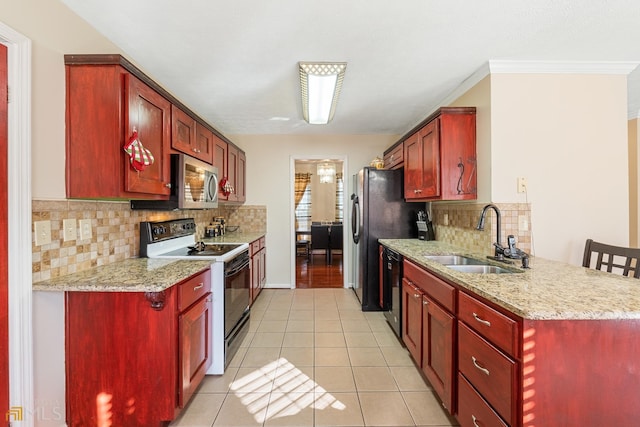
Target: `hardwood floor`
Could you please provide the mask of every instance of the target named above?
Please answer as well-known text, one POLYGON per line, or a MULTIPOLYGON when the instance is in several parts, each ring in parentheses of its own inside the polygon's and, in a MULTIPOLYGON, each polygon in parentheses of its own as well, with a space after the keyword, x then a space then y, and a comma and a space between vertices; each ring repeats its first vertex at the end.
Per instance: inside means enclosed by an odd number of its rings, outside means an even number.
POLYGON ((309 261, 306 256, 296 256, 296 288, 343 288, 343 257, 342 253, 333 253, 331 263, 327 266, 325 254, 319 252, 311 256, 313 261, 309 261))

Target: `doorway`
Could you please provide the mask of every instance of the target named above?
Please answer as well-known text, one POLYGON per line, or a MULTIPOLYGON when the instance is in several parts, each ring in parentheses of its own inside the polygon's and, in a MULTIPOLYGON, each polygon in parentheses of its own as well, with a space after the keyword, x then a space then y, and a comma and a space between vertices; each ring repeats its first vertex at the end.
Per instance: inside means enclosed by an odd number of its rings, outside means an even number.
POLYGON ((294 255, 294 284, 296 288, 343 288, 345 282, 344 261, 345 257, 344 232, 345 181, 344 177, 345 163, 344 159, 333 157, 325 158, 301 158, 293 160, 293 207, 292 218, 294 234, 292 251, 294 255))

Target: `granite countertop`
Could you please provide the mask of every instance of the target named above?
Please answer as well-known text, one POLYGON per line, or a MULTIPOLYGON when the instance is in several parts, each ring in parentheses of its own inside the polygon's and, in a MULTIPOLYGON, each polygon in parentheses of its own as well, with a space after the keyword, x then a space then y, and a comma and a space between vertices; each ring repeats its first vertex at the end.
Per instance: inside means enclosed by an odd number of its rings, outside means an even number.
POLYGON ((185 279, 210 267, 211 261, 159 259, 139 258, 131 258, 126 260, 103 266, 96 267, 80 272, 66 275, 34 283, 32 289, 36 291, 69 291, 92 292, 158 292, 166 289, 185 279))
MULTIPOLYGON (((519 268, 521 264, 517 259, 512 267, 518 273, 508 274, 479 274, 458 272, 424 257, 428 255, 457 254, 486 260, 484 255, 469 252, 454 246, 439 241, 423 241, 416 239, 379 239, 380 243, 398 252, 407 258, 465 289, 473 292, 523 318, 537 320, 566 319, 640 319, 640 280, 536 257, 530 259, 530 269, 526 270, 519 268)), ((504 264, 487 260, 492 264, 504 266, 504 264)))
POLYGON ((204 238, 201 240, 205 243, 250 243, 266 235, 266 232, 243 232, 239 230, 235 232, 228 232, 223 236, 216 237, 212 238, 204 238))

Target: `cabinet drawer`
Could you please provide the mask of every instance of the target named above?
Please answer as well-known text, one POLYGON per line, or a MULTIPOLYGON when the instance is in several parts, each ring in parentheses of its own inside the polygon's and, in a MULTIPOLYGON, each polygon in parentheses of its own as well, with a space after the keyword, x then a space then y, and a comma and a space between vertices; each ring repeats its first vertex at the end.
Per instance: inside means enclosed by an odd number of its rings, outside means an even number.
POLYGON ((260 242, 260 238, 259 240, 253 241, 251 244, 251 256, 255 255, 261 248, 260 242))
POLYGON ((468 382, 460 373, 458 376, 458 414, 457 418, 461 427, 475 427, 479 426, 486 427, 509 427, 504 422, 468 382))
POLYGON ((515 403, 515 395, 517 376, 517 363, 512 360, 482 338, 461 322, 459 322, 458 333, 458 369, 496 411, 500 415, 512 425, 516 414, 515 403))
POLYGON ((177 285, 178 287, 178 307, 179 311, 182 311, 188 307, 204 295, 211 291, 210 269, 197 274, 177 285))
POLYGON ((460 291, 458 303, 458 318, 464 322, 481 335, 506 352, 513 357, 517 357, 517 345, 518 323, 514 320, 504 315, 478 300, 460 291))
POLYGON ((434 300, 452 313, 455 309, 455 288, 418 266, 409 261, 404 260, 403 269, 403 276, 409 280, 426 293, 434 300))

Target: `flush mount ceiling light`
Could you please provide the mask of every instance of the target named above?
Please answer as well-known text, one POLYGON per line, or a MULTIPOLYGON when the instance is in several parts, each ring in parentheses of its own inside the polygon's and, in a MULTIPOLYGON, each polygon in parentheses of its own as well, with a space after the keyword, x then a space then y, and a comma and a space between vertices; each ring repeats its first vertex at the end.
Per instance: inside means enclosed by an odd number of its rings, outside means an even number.
POLYGON ((335 111, 347 63, 311 62, 299 62, 299 69, 301 89, 303 114, 305 120, 311 124, 326 124, 333 118, 335 111))

